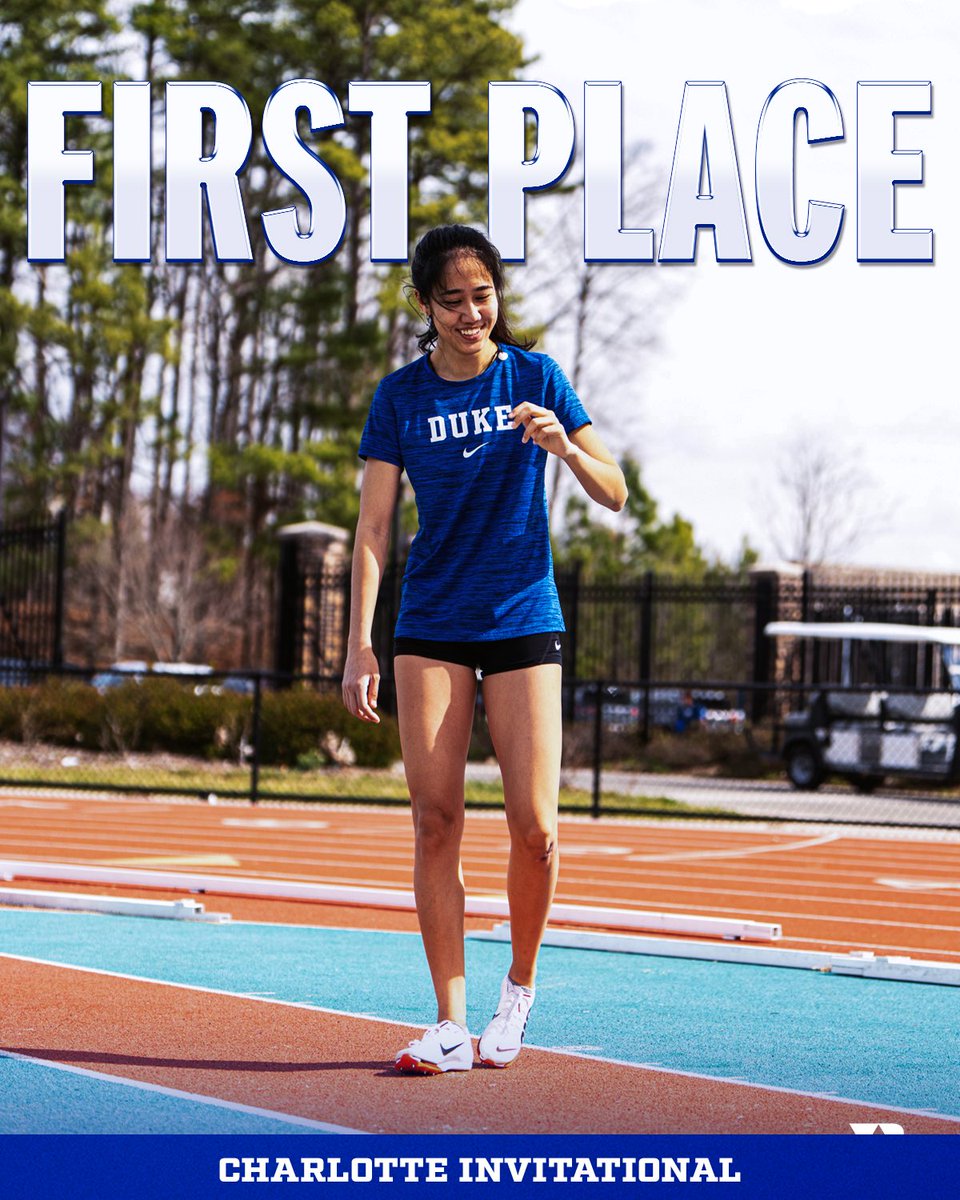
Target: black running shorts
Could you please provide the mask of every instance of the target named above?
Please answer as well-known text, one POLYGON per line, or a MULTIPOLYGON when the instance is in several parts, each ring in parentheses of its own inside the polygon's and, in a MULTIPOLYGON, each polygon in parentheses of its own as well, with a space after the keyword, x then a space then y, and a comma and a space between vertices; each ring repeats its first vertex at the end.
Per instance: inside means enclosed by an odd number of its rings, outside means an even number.
POLYGON ((400 637, 394 640, 394 656, 413 655, 462 665, 477 670, 481 678, 491 675, 548 663, 562 664, 560 635, 554 631, 488 641, 445 641, 400 637))

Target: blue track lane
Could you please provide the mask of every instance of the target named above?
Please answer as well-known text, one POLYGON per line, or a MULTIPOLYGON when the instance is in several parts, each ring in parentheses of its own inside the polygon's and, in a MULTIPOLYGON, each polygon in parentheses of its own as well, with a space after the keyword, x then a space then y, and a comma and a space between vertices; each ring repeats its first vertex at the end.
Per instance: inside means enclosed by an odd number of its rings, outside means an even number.
MULTIPOLYGON (((541 952, 538 997, 528 1028, 528 1042, 644 1064, 960 1117, 960 988, 828 976, 818 972, 545 947, 541 952)), ((410 934, 241 923, 209 925, 121 917, 0 910, 0 951, 154 979, 311 1004, 340 1011, 424 1025, 433 1019, 433 998, 419 937, 410 934)), ((471 1031, 479 1033, 491 1013, 510 954, 506 945, 467 939, 467 965, 471 1031)))

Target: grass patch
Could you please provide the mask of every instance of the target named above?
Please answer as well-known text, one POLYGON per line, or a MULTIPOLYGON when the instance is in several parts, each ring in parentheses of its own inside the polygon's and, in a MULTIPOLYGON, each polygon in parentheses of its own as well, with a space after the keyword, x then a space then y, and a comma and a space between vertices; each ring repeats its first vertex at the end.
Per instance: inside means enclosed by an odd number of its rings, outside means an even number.
MULTIPOLYGON (((3 763, 0 767, 0 782, 77 789, 114 789, 145 794, 174 792, 205 795, 249 794, 251 772, 246 768, 204 763, 162 766, 145 759, 141 762, 102 764, 87 761, 69 768, 49 763, 25 764, 3 763)), ((258 794, 262 801, 290 798, 321 801, 408 803, 405 780, 392 772, 355 769, 336 769, 304 771, 273 767, 260 770, 258 794)), ((733 815, 720 808, 690 805, 664 797, 633 796, 604 790, 601 795, 601 810, 628 814, 693 815, 718 816, 733 815)), ((468 806, 500 809, 504 802, 499 782, 467 781, 465 793, 468 806)), ((592 808, 592 794, 584 789, 562 787, 560 793, 561 811, 589 813, 592 808)))

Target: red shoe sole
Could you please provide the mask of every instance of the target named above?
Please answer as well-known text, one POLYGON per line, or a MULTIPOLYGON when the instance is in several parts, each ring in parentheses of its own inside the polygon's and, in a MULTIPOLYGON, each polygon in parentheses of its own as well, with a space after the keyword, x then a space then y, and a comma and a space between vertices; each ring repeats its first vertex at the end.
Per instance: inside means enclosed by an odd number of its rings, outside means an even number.
POLYGON ((444 1073, 440 1067, 435 1064, 422 1061, 405 1052, 400 1055, 395 1063, 395 1067, 399 1072, 431 1075, 444 1073))

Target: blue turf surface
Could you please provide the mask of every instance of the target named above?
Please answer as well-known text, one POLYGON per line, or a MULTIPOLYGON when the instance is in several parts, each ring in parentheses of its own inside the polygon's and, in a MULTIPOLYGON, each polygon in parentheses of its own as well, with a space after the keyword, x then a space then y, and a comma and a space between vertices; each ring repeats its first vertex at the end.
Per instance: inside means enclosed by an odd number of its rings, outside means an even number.
MULTIPOLYGON (((537 1003, 527 1032, 530 1044, 566 1048, 601 1056, 900 1107, 960 1115, 960 988, 836 977, 818 972, 544 947, 541 953, 537 1003)), ((411 934, 250 924, 202 925, 137 918, 0 910, 0 951, 151 978, 299 1002, 422 1025, 433 1019, 432 996, 420 939, 411 934)), ((467 939, 467 963, 471 1030, 478 1033, 491 1013, 509 957, 507 945, 467 939)))
POLYGON ((26 1061, 0 1054, 0 1134, 303 1134, 322 1135, 325 1131, 289 1122, 148 1090, 26 1061))

